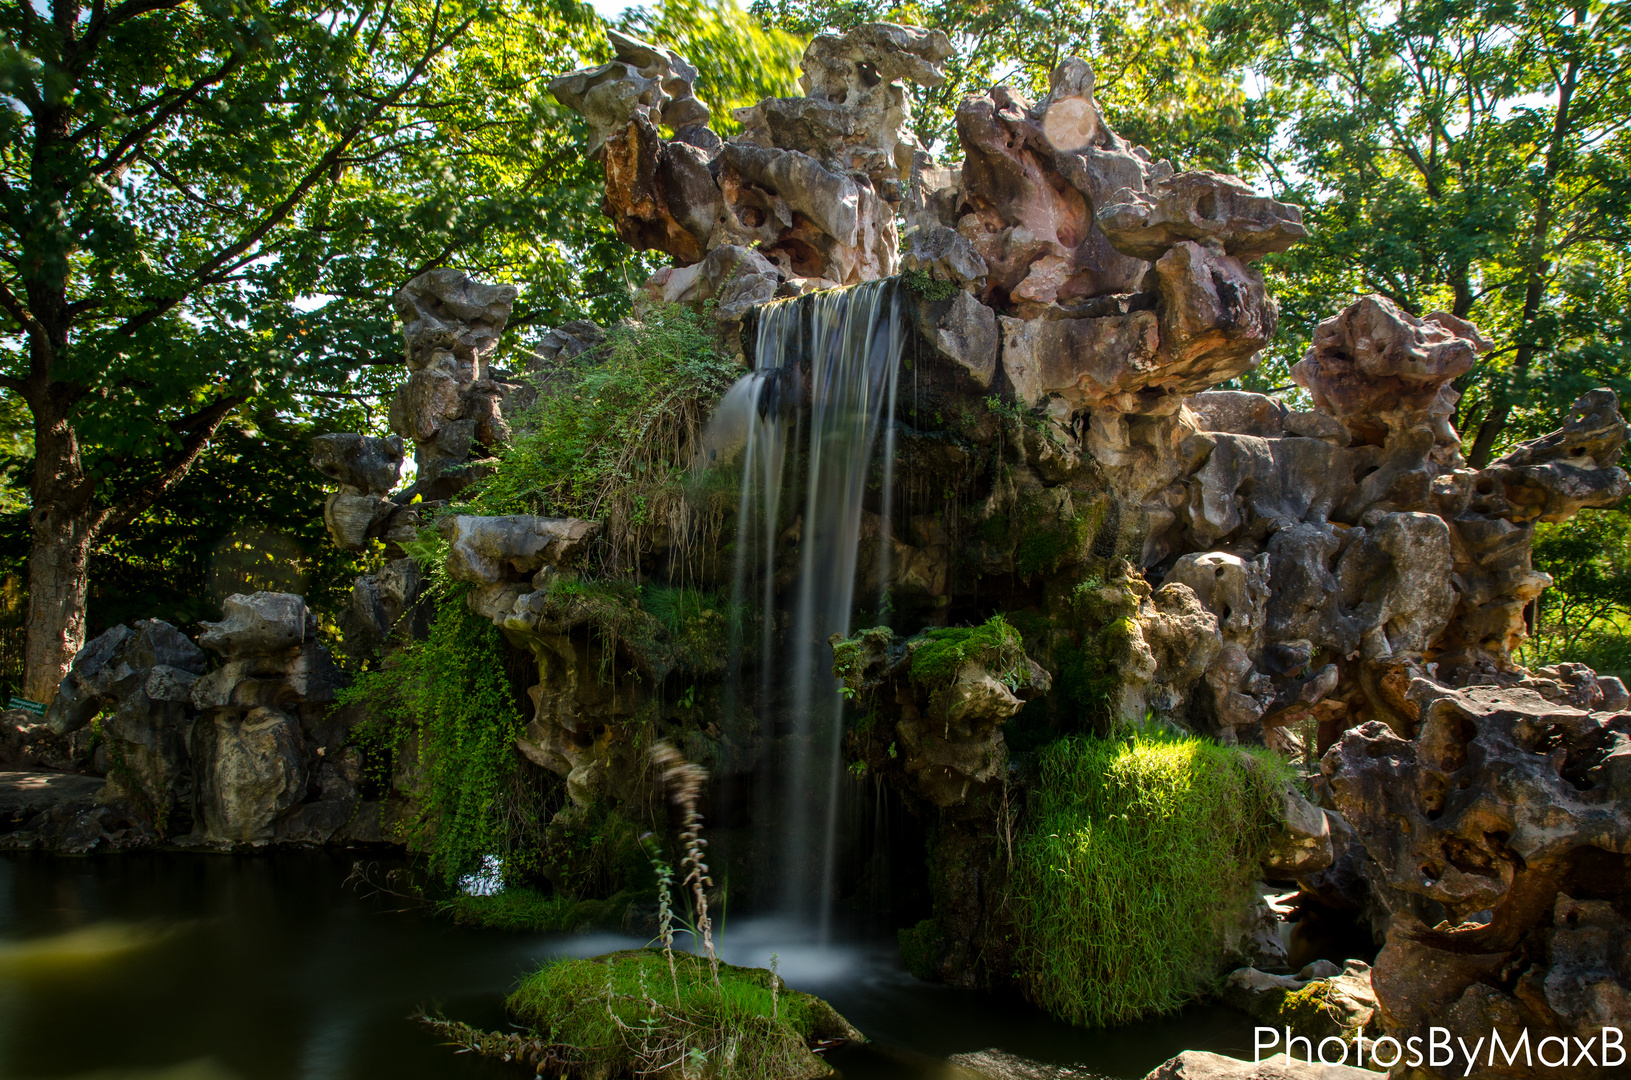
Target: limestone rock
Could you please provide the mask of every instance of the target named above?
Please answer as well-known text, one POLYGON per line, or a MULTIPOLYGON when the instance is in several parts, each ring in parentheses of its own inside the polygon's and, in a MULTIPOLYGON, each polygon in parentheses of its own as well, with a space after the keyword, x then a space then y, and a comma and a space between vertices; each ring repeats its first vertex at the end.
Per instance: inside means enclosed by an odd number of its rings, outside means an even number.
POLYGON ((1179 242, 1192 241, 1248 262, 1267 254, 1284 251, 1309 234, 1301 223, 1301 209, 1254 193, 1245 182, 1236 177, 1204 171, 1181 173, 1155 180, 1146 192, 1123 188, 1097 213, 1096 222, 1119 251, 1154 263, 1179 242))
POLYGON ((1094 221, 1095 208, 1123 189, 1144 192, 1152 181, 1171 174, 1171 166, 1126 143, 1105 125, 1093 95, 1092 71, 1081 60, 1069 59, 1052 72, 1049 95, 1034 105, 1007 87, 996 87, 988 97, 966 99, 956 111, 959 135, 967 155, 962 174, 966 212, 958 227, 988 265, 987 299, 1046 305, 1139 290, 1148 262, 1118 253, 1094 221))
POLYGON ((353 434, 330 434, 313 438, 312 465, 323 475, 359 492, 383 495, 394 489, 399 479, 404 453, 401 437, 378 438, 353 434))
POLYGON ((1199 429, 1204 432, 1219 432, 1263 438, 1275 438, 1287 434, 1288 410, 1278 401, 1260 394, 1238 391, 1214 391, 1199 392, 1189 399, 1188 406, 1194 415, 1199 429))
POLYGON ((1310 391, 1317 407, 1331 412, 1345 424, 1357 442, 1381 445, 1387 435, 1420 425, 1429 425, 1439 442, 1456 441, 1450 424, 1458 394, 1451 381, 1472 369, 1478 355, 1492 346, 1471 324, 1439 311, 1421 319, 1403 311, 1382 296, 1366 297, 1318 326, 1309 352, 1292 369, 1293 380, 1310 391))
MULTIPOLYGON (((804 98, 770 98, 735 113, 742 132, 726 143, 705 126, 707 116, 690 92, 696 72, 677 54, 612 34, 615 62, 561 77, 549 85, 557 100, 588 118, 592 129, 590 152, 605 165, 605 210, 623 240, 636 248, 663 250, 677 263, 647 284, 647 294, 685 300, 707 298, 682 271, 723 247, 754 249, 774 266, 778 279, 794 290, 855 283, 893 274, 899 257, 893 205, 901 201, 919 152, 906 129, 910 110, 903 82, 937 83, 951 44, 941 32, 876 23, 813 39, 802 58, 804 98), (673 128, 673 139, 664 139, 659 126, 673 128)), ((757 282, 727 318, 737 318, 764 286, 757 282)))
POLYGON ((459 515, 444 520, 449 546, 447 562, 448 574, 455 580, 495 585, 514 575, 529 575, 544 565, 563 566, 576 558, 599 533, 598 523, 572 519, 558 519, 524 515, 489 517, 459 515))
MULTIPOLYGON (((984 1050, 955 1054, 946 1060, 971 1075, 988 1080, 1106 1080, 1101 1075, 1082 1068, 1044 1063, 1021 1057, 996 1048, 989 1048, 984 1050)), ((955 1076, 946 1080, 958 1080, 955 1076)))
POLYGON ((980 303, 968 292, 960 290, 952 300, 936 302, 921 298, 917 305, 917 320, 920 331, 939 354, 963 370, 974 384, 983 390, 991 387, 998 368, 1000 337, 998 318, 990 307, 980 303))
POLYGON ((1247 967, 1230 973, 1219 996, 1226 1003, 1244 1011, 1267 1026, 1282 1029, 1290 1027, 1294 1035, 1310 1039, 1314 1048, 1325 1038, 1339 1038, 1349 1043, 1351 1059, 1353 1038, 1363 1035, 1368 1042, 1382 1035, 1376 998, 1371 984, 1371 967, 1358 960, 1349 960, 1340 968, 1327 960, 1308 965, 1295 976, 1271 974, 1247 967))
POLYGON ((162 833, 171 826, 171 815, 184 810, 191 779, 188 739, 191 726, 190 691, 205 668, 205 655, 177 629, 159 620, 145 620, 130 626, 117 626, 92 640, 76 655, 47 713, 46 726, 57 736, 69 735, 101 715, 101 733, 111 759, 117 763, 97 801, 120 805, 162 833))
POLYGON ((933 279, 959 285, 983 283, 987 270, 986 263, 969 242, 955 230, 942 225, 926 229, 916 228, 907 231, 902 258, 902 269, 927 274, 933 279))
MULTIPOLYGON (((1419 735, 1409 741, 1376 721, 1348 731, 1321 765, 1336 801, 1374 861, 1392 917, 1373 976, 1386 1032, 1401 1040, 1434 1024, 1461 1030, 1503 1030, 1509 1043, 1521 1028, 1594 1038, 1603 1026, 1631 1026, 1631 997, 1616 989, 1631 980, 1625 917, 1594 897, 1624 893, 1631 847, 1631 769, 1631 715, 1588 712, 1551 703, 1529 690, 1476 686, 1454 691, 1417 678, 1408 694, 1419 715, 1419 735)), ((1497 1061, 1483 1076, 1530 1075, 1497 1061)), ((1608 1077, 1613 1069, 1581 1071, 1580 1075, 1608 1077)))
POLYGON ((1277 1054, 1255 1064, 1207 1052, 1190 1050, 1177 1056, 1146 1075, 1145 1080, 1376 1080, 1377 1073, 1351 1066, 1312 1064, 1277 1054))
POLYGON ((194 825, 191 842, 209 846, 258 845, 284 839, 323 842, 348 820, 358 801, 355 785, 320 768, 326 754, 342 752, 346 723, 331 716, 331 706, 343 678, 317 636, 316 621, 301 597, 279 592, 229 596, 221 622, 207 624, 199 643, 223 656, 224 664, 191 684, 191 703, 201 714, 192 727, 190 750, 194 766, 194 825), (302 805, 320 798, 327 804, 324 815, 301 810, 302 805), (297 828, 290 834, 290 817, 303 814, 297 828), (324 778, 318 786, 310 783, 314 771, 324 778))

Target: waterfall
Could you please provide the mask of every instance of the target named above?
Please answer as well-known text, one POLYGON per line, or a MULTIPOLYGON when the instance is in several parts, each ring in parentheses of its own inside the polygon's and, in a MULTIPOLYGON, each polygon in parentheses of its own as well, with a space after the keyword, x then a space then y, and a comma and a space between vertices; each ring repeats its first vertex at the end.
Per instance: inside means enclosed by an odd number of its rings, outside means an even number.
MULTIPOLYGON (((765 711, 779 711, 786 721, 780 730, 765 722, 763 733, 783 736, 790 750, 783 758, 769 753, 760 790, 781 804, 763 818, 780 823, 771 849, 778 861, 780 911, 814 925, 823 941, 830 938, 839 842, 843 736, 841 687, 831 672, 830 636, 850 634, 867 486, 875 463, 880 466, 879 595, 874 600, 880 621, 886 610, 894 448, 893 423, 900 360, 906 332, 897 282, 884 280, 767 304, 760 312, 753 370, 729 391, 713 423, 742 453, 742 479, 733 580, 736 610, 758 608, 758 699, 765 711), (797 572, 784 590, 777 590, 778 543, 797 522, 797 572), (778 641, 778 615, 789 617, 778 641), (796 521, 782 520, 797 507, 796 521)), ((740 620, 732 635, 733 670, 738 668, 744 645, 740 620)))

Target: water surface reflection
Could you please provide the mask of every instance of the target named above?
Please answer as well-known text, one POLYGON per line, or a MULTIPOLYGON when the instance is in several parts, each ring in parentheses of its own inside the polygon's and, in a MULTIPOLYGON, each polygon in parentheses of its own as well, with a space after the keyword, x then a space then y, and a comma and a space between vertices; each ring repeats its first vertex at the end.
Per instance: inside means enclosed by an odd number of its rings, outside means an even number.
MULTIPOLYGON (((247 858, 161 852, 76 860, 17 854, 0 857, 0 1077, 22 1080, 459 1080, 523 1075, 501 1064, 454 1054, 405 1017, 422 1003, 478 1025, 502 1026, 501 1001, 517 977, 552 955, 591 955, 632 943, 615 935, 544 936, 461 929, 343 888, 351 859, 323 851, 287 851, 247 858)), ((793 928, 768 921, 737 921, 724 930, 725 960, 761 964, 777 951, 784 976, 796 987, 824 995, 882 1046, 838 1055, 846 1080, 924 1080, 944 1073, 936 1058, 995 1045, 1043 1061, 1078 1062, 1107 1075, 1135 1077, 1184 1047, 1239 1051, 1250 1042, 1249 1021, 1225 1009, 1192 1009, 1178 1018, 1107 1032, 1074 1031, 1015 1004, 917 982, 901 970, 888 942, 823 949, 802 941, 793 928)))

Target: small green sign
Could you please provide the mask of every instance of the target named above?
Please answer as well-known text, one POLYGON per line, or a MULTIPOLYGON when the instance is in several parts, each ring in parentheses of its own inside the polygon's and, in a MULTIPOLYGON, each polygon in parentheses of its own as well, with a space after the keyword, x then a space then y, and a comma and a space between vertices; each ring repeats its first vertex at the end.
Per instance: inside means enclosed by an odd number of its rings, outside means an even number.
POLYGON ((22 710, 27 711, 39 717, 44 717, 47 705, 14 695, 10 699, 7 706, 7 710, 22 710))

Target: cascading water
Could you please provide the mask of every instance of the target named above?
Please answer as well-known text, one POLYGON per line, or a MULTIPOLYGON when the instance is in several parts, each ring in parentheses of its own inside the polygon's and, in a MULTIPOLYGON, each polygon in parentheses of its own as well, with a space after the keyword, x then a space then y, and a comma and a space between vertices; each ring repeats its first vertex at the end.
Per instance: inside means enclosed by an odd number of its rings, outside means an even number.
MULTIPOLYGON (((734 574, 735 610, 758 609, 759 702, 787 720, 779 731, 790 751, 783 758, 769 753, 762 790, 782 804, 764 818, 779 821, 779 834, 768 848, 776 860, 782 913, 813 924, 824 941, 830 937, 838 857, 842 771, 842 702, 839 683, 831 674, 830 636, 850 633, 864 516, 863 504, 877 465, 882 525, 878 530, 876 613, 882 622, 887 604, 894 447, 893 423, 899 367, 906 331, 897 282, 885 280, 768 304, 760 313, 753 371, 731 388, 714 421, 742 445, 742 484, 734 574), (789 586, 778 560, 779 541, 797 526, 797 571, 789 586), (804 493, 796 522, 782 521, 793 510, 800 482, 804 493), (791 615, 778 642, 778 613, 791 615)), ((733 666, 739 665, 745 643, 739 618, 732 635, 733 666)))

